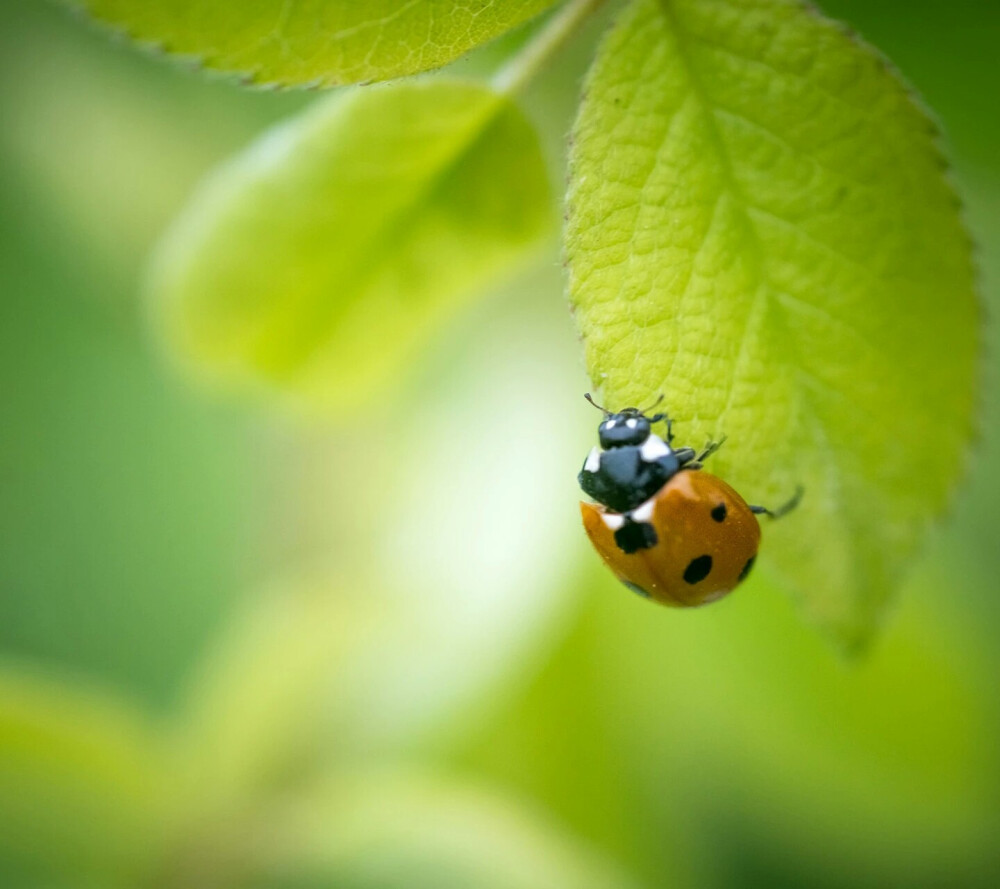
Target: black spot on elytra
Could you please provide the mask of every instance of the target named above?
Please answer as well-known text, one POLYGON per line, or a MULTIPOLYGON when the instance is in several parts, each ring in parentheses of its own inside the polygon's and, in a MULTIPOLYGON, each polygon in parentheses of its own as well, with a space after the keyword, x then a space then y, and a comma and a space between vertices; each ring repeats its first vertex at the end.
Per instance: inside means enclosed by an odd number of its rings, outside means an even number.
POLYGON ((615 541, 621 550, 627 554, 635 553, 639 550, 651 548, 658 542, 658 537, 652 524, 626 520, 622 527, 615 531, 614 536, 615 541))
POLYGON ((689 584, 694 585, 705 579, 711 571, 713 563, 711 555, 703 555, 693 559, 688 565, 683 574, 683 579, 689 584))
POLYGON ((720 503, 711 510, 711 517, 717 522, 723 522, 727 514, 727 509, 725 503, 720 503))
POLYGON ((749 574, 755 562, 756 555, 750 557, 742 569, 738 578, 738 582, 742 582, 749 574))

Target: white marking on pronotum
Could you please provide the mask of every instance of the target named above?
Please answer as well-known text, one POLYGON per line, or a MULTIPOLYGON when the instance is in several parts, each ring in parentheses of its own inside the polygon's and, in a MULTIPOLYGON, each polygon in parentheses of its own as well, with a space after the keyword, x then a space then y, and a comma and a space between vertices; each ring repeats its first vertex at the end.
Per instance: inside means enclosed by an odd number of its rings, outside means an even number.
POLYGON ((631 429, 634 429, 638 426, 636 418, 631 418, 626 421, 626 426, 631 429))
POLYGON ((652 518, 654 507, 654 498, 650 498, 634 510, 630 515, 633 520, 640 523, 644 523, 649 522, 652 518))
POLYGON ((604 513, 602 517, 604 522, 609 529, 615 531, 622 527, 625 521, 624 516, 614 513, 604 513))
POLYGON ((584 470, 592 473, 597 472, 600 466, 600 449, 596 446, 594 446, 588 456, 584 466, 584 470))
POLYGON ((640 455, 643 460, 647 462, 654 462, 658 459, 671 453, 672 449, 658 436, 654 434, 650 434, 640 449, 640 455))

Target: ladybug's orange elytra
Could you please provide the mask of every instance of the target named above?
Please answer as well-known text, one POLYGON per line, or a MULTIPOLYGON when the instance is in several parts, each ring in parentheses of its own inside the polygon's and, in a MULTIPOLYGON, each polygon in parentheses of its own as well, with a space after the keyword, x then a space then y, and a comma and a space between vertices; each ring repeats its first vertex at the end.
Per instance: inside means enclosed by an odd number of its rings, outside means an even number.
POLYGON ((637 591, 665 605, 681 607, 697 606, 715 601, 734 589, 748 574, 757 555, 761 534, 758 520, 741 496, 724 481, 701 470, 681 469, 651 499, 652 513, 649 519, 658 541, 651 547, 625 554, 615 541, 614 531, 621 526, 622 516, 601 505, 581 502, 581 510, 585 529, 595 548, 619 579, 637 591))
POLYGON ((592 449, 579 475, 580 487, 597 502, 580 504, 583 522, 592 544, 613 572, 631 589, 663 604, 679 607, 697 606, 715 601, 734 589, 749 574, 757 555, 761 534, 757 513, 777 518, 796 507, 802 494, 801 487, 790 501, 776 511, 749 505, 726 481, 702 471, 702 465, 725 441, 710 442, 700 454, 690 448, 673 449, 672 421, 662 412, 650 417, 634 407, 612 412, 595 404, 588 394, 587 399, 605 415, 598 429, 600 446, 592 449), (652 425, 663 420, 666 424, 666 440, 652 433, 652 425))

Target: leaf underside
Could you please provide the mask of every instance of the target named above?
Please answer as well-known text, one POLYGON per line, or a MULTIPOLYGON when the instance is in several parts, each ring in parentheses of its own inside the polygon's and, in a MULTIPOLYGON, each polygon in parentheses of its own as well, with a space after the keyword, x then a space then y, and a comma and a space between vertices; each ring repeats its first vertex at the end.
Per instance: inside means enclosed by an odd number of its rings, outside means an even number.
POLYGON ((662 391, 685 444, 727 434, 728 441, 709 469, 727 477, 750 502, 778 505, 801 483, 807 494, 798 512, 765 530, 764 546, 771 565, 795 592, 807 615, 850 648, 866 642, 935 515, 941 512, 963 466, 974 423, 979 311, 969 243, 931 121, 879 55, 797 0, 634 0, 608 35, 590 73, 574 134, 565 246, 570 272, 570 297, 584 342, 588 369, 608 405, 646 404, 662 391))
POLYGON ((120 29, 135 39, 153 44, 168 52, 196 58, 207 67, 242 75, 250 81, 263 84, 324 86, 385 80, 440 67, 525 21, 552 5, 554 0, 408 0, 263 0, 251 4, 222 0, 73 0, 99 21, 120 29))

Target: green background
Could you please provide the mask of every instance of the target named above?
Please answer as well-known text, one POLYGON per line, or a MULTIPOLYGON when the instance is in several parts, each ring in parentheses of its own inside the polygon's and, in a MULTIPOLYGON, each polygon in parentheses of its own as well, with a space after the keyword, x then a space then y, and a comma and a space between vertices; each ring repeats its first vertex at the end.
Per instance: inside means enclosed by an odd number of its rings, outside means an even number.
MULTIPOLYGON (((0 10, 0 650, 6 659, 57 675, 74 674, 128 695, 159 720, 173 720, 219 634, 263 586, 315 565, 388 589, 405 611, 433 599, 432 629, 416 625, 406 645, 372 636, 373 656, 409 660, 371 700, 364 718, 395 727, 394 756, 502 789, 649 886, 988 886, 1000 883, 1000 607, 996 512, 1000 483, 996 350, 988 350, 982 443, 952 511, 919 561, 873 653, 861 663, 845 663, 796 617, 788 600, 758 577, 722 605, 688 615, 656 608, 617 586, 580 538, 573 476, 592 439, 593 415, 580 398, 586 380, 564 300, 556 247, 514 282, 507 282, 442 332, 430 353, 370 412, 308 427, 259 403, 225 401, 192 388, 157 350, 138 292, 145 255, 201 176, 267 126, 310 102, 310 93, 253 92, 138 52, 54 8, 9 2, 0 10), (388 558, 375 569, 359 556, 377 544, 388 558)), ((933 108, 947 134, 980 256, 987 304, 1000 311, 1000 227, 999 8, 988 3, 825 3, 889 56, 933 108)), ((524 98, 541 130, 557 184, 577 86, 597 32, 596 23, 524 98)), ((488 69, 501 50, 495 47, 459 65, 463 71, 488 69)))

